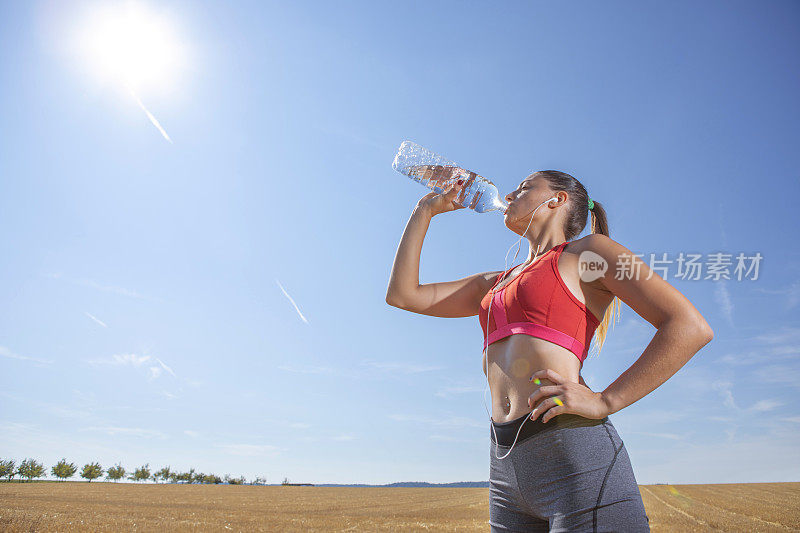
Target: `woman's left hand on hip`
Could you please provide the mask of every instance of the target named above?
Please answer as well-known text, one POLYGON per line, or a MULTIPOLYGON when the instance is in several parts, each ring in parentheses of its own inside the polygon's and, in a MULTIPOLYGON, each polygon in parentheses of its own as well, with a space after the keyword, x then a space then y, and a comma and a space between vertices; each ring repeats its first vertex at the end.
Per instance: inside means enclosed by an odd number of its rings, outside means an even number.
POLYGON ((600 392, 595 392, 586 386, 566 379, 552 369, 542 369, 532 375, 531 381, 538 384, 537 380, 547 379, 555 385, 544 385, 540 387, 529 397, 528 404, 533 410, 530 417, 533 421, 542 414, 542 422, 546 422, 557 415, 567 413, 575 414, 590 419, 601 419, 609 414, 609 409, 600 392))

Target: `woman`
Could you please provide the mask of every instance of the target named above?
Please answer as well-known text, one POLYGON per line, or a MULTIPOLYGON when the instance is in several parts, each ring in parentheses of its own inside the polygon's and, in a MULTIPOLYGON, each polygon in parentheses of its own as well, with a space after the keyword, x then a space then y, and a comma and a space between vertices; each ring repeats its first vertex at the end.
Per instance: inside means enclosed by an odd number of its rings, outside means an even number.
POLYGON ((583 185, 567 173, 549 170, 533 173, 506 197, 505 226, 530 241, 529 259, 507 272, 485 272, 448 282, 419 284, 419 259, 424 238, 432 216, 464 208, 455 202, 461 183, 456 183, 441 194, 429 193, 418 202, 405 229, 397 251, 386 296, 387 304, 413 312, 440 317, 465 317, 478 315, 484 335, 483 367, 492 395, 490 486, 490 523, 492 531, 649 531, 649 523, 625 445, 608 417, 653 391, 677 372, 696 352, 713 339, 713 331, 691 302, 626 248, 610 238, 605 212, 599 202, 591 201, 583 185), (580 373, 591 340, 597 331, 596 347, 601 348, 619 298, 658 330, 638 360, 601 393, 587 387, 580 373), (592 234, 573 240, 584 228, 591 213, 592 234))

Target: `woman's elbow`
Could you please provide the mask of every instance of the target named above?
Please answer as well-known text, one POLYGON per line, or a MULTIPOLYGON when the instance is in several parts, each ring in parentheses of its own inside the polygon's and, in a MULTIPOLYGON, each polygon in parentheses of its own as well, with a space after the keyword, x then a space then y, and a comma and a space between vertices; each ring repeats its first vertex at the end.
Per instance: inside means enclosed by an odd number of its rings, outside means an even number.
POLYGON ((694 326, 694 330, 699 342, 701 343, 701 347, 706 345, 712 341, 714 337, 714 331, 703 317, 698 315, 699 316, 691 321, 694 326))
POLYGON ((714 332, 704 317, 700 313, 683 313, 672 316, 667 322, 671 324, 681 336, 692 343, 698 345, 698 350, 710 342, 714 336, 714 332))
POLYGON ((390 292, 387 292, 385 300, 388 305, 402 309, 404 309, 404 303, 400 300, 398 296, 390 292))
POLYGON ((713 340, 714 336, 714 332, 713 330, 708 323, 704 321, 704 326, 703 331, 704 337, 704 345, 709 343, 713 340))

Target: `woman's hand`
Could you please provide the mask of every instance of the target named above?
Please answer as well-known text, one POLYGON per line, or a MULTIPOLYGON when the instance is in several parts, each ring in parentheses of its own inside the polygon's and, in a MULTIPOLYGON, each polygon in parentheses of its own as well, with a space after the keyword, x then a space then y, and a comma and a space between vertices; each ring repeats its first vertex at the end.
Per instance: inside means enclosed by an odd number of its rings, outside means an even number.
MULTIPOLYGON (((418 202, 417 206, 424 206, 428 208, 433 215, 466 208, 455 201, 458 195, 461 190, 465 180, 460 178, 441 193, 432 192, 427 194, 418 202)), ((453 177, 453 171, 459 170, 454 167, 430 166, 425 172, 425 178, 442 184, 453 177)))
POLYGON ((533 421, 542 414, 542 422, 546 422, 558 414, 569 413, 592 419, 602 419, 611 412, 603 397, 601 392, 595 392, 584 385, 567 380, 551 369, 543 369, 533 374, 531 380, 538 384, 538 380, 546 379, 556 384, 542 386, 528 398, 529 407, 536 406, 530 416, 533 421))

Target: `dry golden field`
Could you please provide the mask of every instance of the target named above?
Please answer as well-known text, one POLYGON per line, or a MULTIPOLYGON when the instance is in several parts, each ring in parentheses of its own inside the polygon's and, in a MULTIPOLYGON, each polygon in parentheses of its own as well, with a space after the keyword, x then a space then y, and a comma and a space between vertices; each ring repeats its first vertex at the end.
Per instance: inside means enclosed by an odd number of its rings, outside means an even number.
MULTIPOLYGON (((489 531, 488 488, 422 488, 190 485, 119 484, 99 482, 40 482, 36 483, 0 483, 0 530, 7 531, 400 531, 489 531)), ((640 485, 652 532, 718 531, 755 532, 800 531, 800 483, 752 483, 748 484, 674 485, 640 485)))

